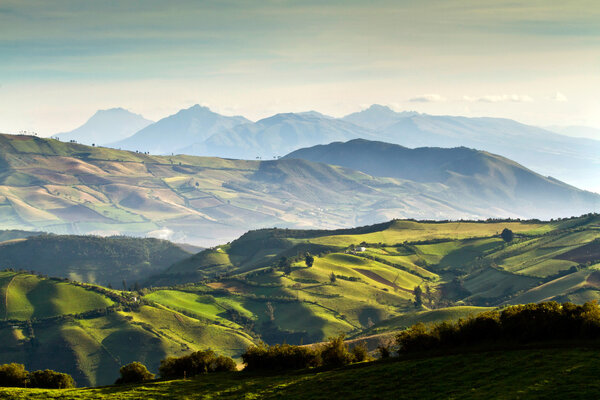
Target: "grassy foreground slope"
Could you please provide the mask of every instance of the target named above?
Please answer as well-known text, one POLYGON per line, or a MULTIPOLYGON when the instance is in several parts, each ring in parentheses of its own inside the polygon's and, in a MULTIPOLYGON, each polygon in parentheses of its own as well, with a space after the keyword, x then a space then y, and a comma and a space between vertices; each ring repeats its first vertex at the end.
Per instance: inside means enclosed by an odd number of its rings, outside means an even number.
POLYGON ((321 372, 308 371, 272 376, 259 376, 243 373, 224 373, 201 376, 192 379, 90 389, 45 390, 41 389, 0 389, 0 394, 15 399, 111 399, 118 400, 146 398, 161 399, 231 399, 250 398, 273 399, 330 399, 334 398, 355 399, 381 398, 424 399, 539 399, 556 398, 587 399, 600 397, 600 384, 596 378, 600 371, 600 359, 596 354, 598 349, 578 348, 559 348, 555 349, 516 350, 481 353, 474 353, 398 361, 359 364, 344 368, 321 372))

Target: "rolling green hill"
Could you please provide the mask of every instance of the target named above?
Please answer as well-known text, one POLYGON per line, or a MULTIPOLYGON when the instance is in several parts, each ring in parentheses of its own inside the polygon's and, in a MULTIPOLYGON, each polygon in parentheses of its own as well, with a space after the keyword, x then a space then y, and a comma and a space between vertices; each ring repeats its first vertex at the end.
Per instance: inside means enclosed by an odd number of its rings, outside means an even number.
POLYGON ((174 263, 192 255, 188 252, 168 241, 149 238, 78 236, 74 235, 52 235, 43 234, 20 239, 0 242, 0 268, 31 271, 55 277, 63 277, 82 282, 97 283, 122 288, 123 281, 132 288, 136 282, 141 282, 153 274, 161 272, 174 263))
MULTIPOLYGON (((214 245, 227 242, 249 230, 271 226, 302 228, 335 228, 376 223, 394 218, 465 218, 555 216, 575 215, 596 210, 599 198, 550 180, 543 180, 546 184, 571 194, 570 200, 561 204, 559 215, 546 192, 523 200, 512 195, 504 200, 505 191, 486 190, 486 196, 464 190, 461 177, 455 174, 452 182, 419 182, 396 177, 375 177, 359 171, 297 159, 285 159, 269 161, 249 161, 179 155, 159 156, 19 135, 0 135, 0 224, 6 229, 39 230, 61 234, 86 234, 148 236, 201 245, 214 245), (591 201, 580 203, 589 196, 591 201)), ((504 188, 504 176, 482 172, 478 179, 489 187, 504 188)), ((494 164, 520 171, 519 167, 505 159, 494 159, 494 164)), ((532 187, 531 182, 517 179, 518 184, 532 187)))
POLYGON ((248 335, 241 326, 223 319, 216 321, 201 317, 190 317, 157 304, 139 299, 135 293, 108 290, 98 286, 71 283, 56 279, 41 278, 37 276, 3 271, 0 275, 1 318, 0 323, 0 336, 3 340, 3 346, 0 352, 0 363, 19 362, 31 369, 54 369, 71 374, 79 386, 109 384, 118 377, 118 370, 121 365, 137 360, 145 363, 156 372, 161 359, 171 355, 180 355, 209 347, 231 356, 238 357, 255 339, 248 335))

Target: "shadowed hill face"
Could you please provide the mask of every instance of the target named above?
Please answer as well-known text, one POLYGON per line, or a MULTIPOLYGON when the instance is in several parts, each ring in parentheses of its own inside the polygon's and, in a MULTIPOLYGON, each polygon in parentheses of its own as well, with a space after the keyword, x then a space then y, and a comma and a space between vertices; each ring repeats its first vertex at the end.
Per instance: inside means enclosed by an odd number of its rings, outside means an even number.
POLYGON ((591 210, 597 209, 600 199, 598 195, 576 189, 561 182, 541 176, 508 159, 488 153, 462 147, 449 149, 437 148, 424 148, 410 149, 397 145, 358 139, 343 143, 333 143, 295 151, 287 155, 285 159, 300 159, 337 165, 361 171, 374 176, 392 177, 424 183, 441 183, 468 197, 484 199, 498 206, 508 207, 510 203, 516 208, 527 201, 531 207, 535 202, 541 207, 560 209, 561 205, 568 204, 575 199, 589 204, 591 210))
POLYGON ((166 269, 172 264, 192 255, 169 242, 156 239, 129 238, 123 237, 104 238, 91 236, 37 235, 23 240, 16 240, 0 243, 0 265, 19 270, 32 270, 45 275, 68 278, 78 281, 121 287, 121 282, 125 281, 130 286, 166 269))

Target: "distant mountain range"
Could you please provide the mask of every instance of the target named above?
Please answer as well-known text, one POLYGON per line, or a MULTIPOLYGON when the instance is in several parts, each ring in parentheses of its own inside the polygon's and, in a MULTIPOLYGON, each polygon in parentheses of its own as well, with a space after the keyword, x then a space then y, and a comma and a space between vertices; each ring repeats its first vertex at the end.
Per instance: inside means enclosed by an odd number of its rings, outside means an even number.
POLYGON ((348 140, 356 138, 377 138, 376 133, 348 122, 323 115, 316 112, 307 112, 305 113, 291 113, 279 114, 260 120, 255 123, 247 123, 224 130, 214 134, 204 141, 180 149, 180 153, 196 155, 244 159, 262 158, 267 159, 284 155, 291 151, 316 144, 324 144, 339 140, 348 140))
POLYGON ((162 154, 181 153, 180 149, 185 148, 195 143, 201 143, 216 133, 250 121, 241 116, 227 117, 213 112, 207 108, 196 105, 168 117, 164 118, 153 124, 144 128, 127 138, 111 144, 110 147, 119 148, 126 150, 149 152, 153 154, 162 154))
POLYGON ((106 110, 99 110, 83 125, 69 132, 59 133, 52 136, 61 140, 66 141, 74 140, 80 143, 88 145, 106 145, 110 143, 124 139, 134 134, 138 131, 153 123, 153 121, 148 120, 138 114, 135 114, 122 108, 115 108, 106 110))
POLYGON ((580 127, 555 128, 567 135, 501 118, 471 118, 455 116, 436 116, 412 112, 396 112, 385 106, 376 105, 338 119, 315 112, 277 114, 253 123, 242 116, 223 116, 199 105, 195 105, 132 133, 130 128, 117 133, 119 122, 107 123, 102 137, 120 137, 110 143, 106 140, 88 139, 85 133, 90 130, 89 126, 101 126, 96 122, 102 115, 105 120, 111 115, 100 112, 82 127, 66 135, 58 135, 62 139, 72 138, 82 143, 107 145, 111 147, 154 154, 183 154, 243 159, 273 159, 304 147, 360 138, 397 144, 410 148, 423 147, 469 147, 501 155, 517 162, 543 175, 552 177, 586 189, 600 191, 600 184, 597 178, 600 174, 600 141, 576 136, 578 131, 582 136, 592 137, 588 128, 584 133, 580 127))
POLYGON ((150 236, 206 246, 227 242, 250 229, 275 226, 284 227, 338 228, 375 223, 395 218, 440 219, 472 219, 493 217, 552 218, 583 214, 600 210, 600 195, 585 192, 552 179, 545 178, 505 158, 469 149, 408 149, 383 143, 360 141, 324 146, 325 149, 341 146, 340 157, 326 151, 321 154, 310 149, 279 160, 251 161, 189 156, 157 156, 27 136, 0 135, 0 224, 6 229, 42 230, 57 233, 150 236), (347 158, 355 159, 354 169, 294 158, 303 153, 316 153, 313 158, 343 165, 347 158), (359 163, 374 163, 373 169, 359 163), (398 162, 406 156, 409 162, 398 162), (393 172, 401 168, 406 172, 393 172))

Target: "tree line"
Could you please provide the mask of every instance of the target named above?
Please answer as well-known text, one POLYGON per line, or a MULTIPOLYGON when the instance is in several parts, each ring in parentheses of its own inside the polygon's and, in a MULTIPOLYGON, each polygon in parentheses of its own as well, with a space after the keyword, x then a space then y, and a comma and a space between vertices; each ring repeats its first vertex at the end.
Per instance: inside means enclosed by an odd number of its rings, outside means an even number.
POLYGON ((510 306, 502 310, 489 311, 454 322, 444 322, 428 325, 419 323, 398 334, 396 339, 400 354, 478 346, 486 347, 558 341, 586 341, 600 339, 600 306, 594 302, 577 305, 568 302, 562 304, 552 301, 540 303, 510 306))

